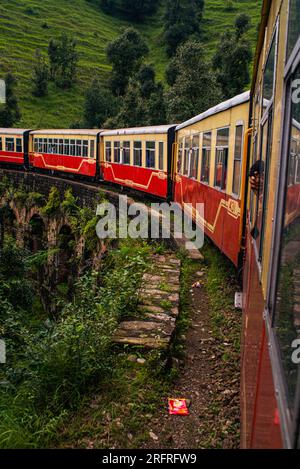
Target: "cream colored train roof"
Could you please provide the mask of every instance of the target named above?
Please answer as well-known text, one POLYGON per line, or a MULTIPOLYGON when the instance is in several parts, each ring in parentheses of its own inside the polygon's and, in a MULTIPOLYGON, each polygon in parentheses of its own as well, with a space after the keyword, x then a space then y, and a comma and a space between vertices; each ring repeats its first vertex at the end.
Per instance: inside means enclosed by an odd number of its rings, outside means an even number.
POLYGON ((40 129, 38 130, 32 131, 32 134, 37 135, 80 135, 93 136, 97 136, 101 131, 101 129, 40 129))
POLYGON ((167 133, 170 128, 175 127, 175 125, 162 125, 158 126, 137 127, 129 128, 118 129, 103 131, 101 132, 101 136, 112 136, 133 135, 154 134, 163 134, 167 133))
POLYGON ((23 135, 25 131, 26 132, 31 130, 30 129, 26 129, 8 128, 0 128, 0 135, 23 135))
POLYGON ((250 99, 250 91, 248 91, 243 93, 221 103, 194 117, 180 124, 176 127, 176 131, 201 121, 209 117, 219 113, 227 110, 241 104, 248 102, 250 99))

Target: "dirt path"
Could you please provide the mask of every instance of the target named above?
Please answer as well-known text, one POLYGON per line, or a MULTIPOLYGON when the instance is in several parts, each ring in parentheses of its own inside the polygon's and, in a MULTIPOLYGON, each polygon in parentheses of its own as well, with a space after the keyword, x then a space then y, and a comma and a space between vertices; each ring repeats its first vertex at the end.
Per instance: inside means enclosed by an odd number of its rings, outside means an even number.
MULTIPOLYGON (((216 338, 215 325, 211 312, 211 301, 204 285, 199 288, 194 288, 190 294, 191 298, 192 323, 186 335, 185 346, 186 350, 184 360, 179 363, 179 375, 169 396, 165 396, 166 403, 168 397, 176 398, 186 398, 190 400, 190 416, 170 416, 166 409, 158 413, 151 422, 149 429, 151 439, 142 447, 156 449, 173 448, 239 448, 239 363, 238 356, 234 350, 233 339, 228 332, 227 342, 220 343, 216 338)), ((240 322, 239 313, 233 310, 226 311, 222 314, 228 319, 227 324, 240 322)), ((196 275, 194 280, 200 280, 196 275)))

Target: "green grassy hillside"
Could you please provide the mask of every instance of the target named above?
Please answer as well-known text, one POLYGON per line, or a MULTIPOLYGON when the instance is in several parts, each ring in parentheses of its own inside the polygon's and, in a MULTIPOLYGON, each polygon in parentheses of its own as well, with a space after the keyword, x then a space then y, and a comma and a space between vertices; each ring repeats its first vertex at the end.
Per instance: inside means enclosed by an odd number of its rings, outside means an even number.
MULTIPOLYGON (((106 15, 92 3, 84 0, 0 0, 0 78, 9 70, 18 77, 18 93, 22 115, 20 126, 31 127, 67 127, 73 122, 80 120, 83 100, 85 90, 95 76, 105 81, 110 68, 105 59, 105 49, 108 42, 119 35, 122 28, 130 24, 126 21, 106 15), (35 51, 38 48, 46 53, 49 38, 58 36, 64 31, 70 33, 76 38, 80 55, 78 79, 76 86, 71 91, 62 91, 50 85, 48 97, 35 99, 31 94, 31 85, 30 80, 35 51)), ((233 0, 232 2, 224 0, 206 0, 203 31, 203 40, 210 56, 213 52, 219 35, 226 27, 230 27, 237 13, 246 12, 252 16, 252 29, 249 35, 254 47, 256 35, 256 28, 259 20, 261 0, 233 0), (233 4, 233 9, 228 8, 229 3, 233 4)), ((154 64, 159 78, 164 80, 164 73, 168 60, 164 50, 163 39, 163 26, 164 4, 163 0, 158 12, 144 24, 133 24, 146 37, 150 50, 148 60, 154 64)))

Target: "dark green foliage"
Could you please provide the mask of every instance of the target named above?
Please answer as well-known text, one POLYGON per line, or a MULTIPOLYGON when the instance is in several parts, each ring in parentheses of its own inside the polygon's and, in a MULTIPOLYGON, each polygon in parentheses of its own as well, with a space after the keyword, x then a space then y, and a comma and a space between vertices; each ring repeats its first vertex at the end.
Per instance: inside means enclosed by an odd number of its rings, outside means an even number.
POLYGON ((239 38, 243 35, 249 30, 251 26, 251 22, 250 18, 247 14, 241 13, 243 14, 238 15, 235 21, 235 26, 238 39, 239 38))
POLYGON ((103 10, 104 11, 112 15, 124 15, 132 19, 137 20, 143 20, 146 15, 153 14, 156 10, 159 0, 100 0, 100 4, 103 10))
POLYGON ((235 31, 227 31, 222 35, 215 55, 213 61, 213 67, 216 73, 217 80, 220 85, 225 99, 228 99, 244 91, 246 86, 248 86, 250 81, 250 66, 252 59, 252 53, 249 41, 245 39, 245 34, 248 30, 250 26, 250 18, 246 15, 239 15, 235 21, 235 31))
POLYGON ((136 126, 157 125, 166 123, 166 108, 164 90, 162 83, 155 81, 155 74, 153 68, 149 65, 143 65, 134 78, 130 79, 126 92, 121 102, 120 110, 117 115, 106 122, 106 127, 127 127, 136 126))
POLYGON ((46 204, 43 208, 42 210, 42 214, 50 217, 50 216, 55 214, 59 210, 61 202, 60 199, 60 195, 58 190, 56 187, 52 187, 48 197, 48 200, 46 204))
POLYGON ((5 78, 6 88, 6 103, 3 105, 0 104, 0 127, 13 127, 15 123, 19 121, 21 117, 21 113, 20 112, 17 98, 15 93, 15 89, 17 82, 16 78, 10 73, 8 73, 5 78))
POLYGON ((153 66, 147 64, 143 64, 145 65, 142 65, 139 71, 138 70, 137 78, 140 84, 141 89, 141 93, 144 98, 149 98, 151 94, 155 91, 155 71, 153 66))
POLYGON ((47 95, 48 89, 49 69, 44 57, 41 54, 39 50, 37 50, 36 55, 36 62, 33 69, 33 74, 32 79, 33 87, 32 94, 37 97, 42 97, 47 95))
POLYGON ((4 328, 3 323, 4 320, 13 321, 13 317, 10 317, 11 314, 15 315, 20 312, 30 309, 33 299, 30 282, 25 277, 27 270, 24 261, 26 254, 25 250, 23 250, 17 247, 13 238, 7 237, 5 240, 3 248, 0 249, 0 259, 1 257, 0 267, 0 338, 2 334, 1 328, 4 328))
POLYGON ((143 101, 140 92, 138 84, 136 81, 131 80, 128 84, 126 94, 123 96, 119 113, 114 117, 107 120, 105 127, 119 128, 126 127, 133 127, 139 125, 144 125, 146 118, 146 111, 143 106, 143 101))
POLYGON ((175 83, 167 93, 168 121, 173 122, 181 122, 189 118, 206 110, 220 101, 221 97, 220 91, 210 67, 211 67, 205 56, 205 51, 202 45, 196 41, 189 41, 179 47, 176 57, 172 63, 172 73, 175 78, 175 83))
MULTIPOLYGON (((58 427, 67 416, 70 410, 81 404, 83 394, 89 392, 91 386, 96 386, 113 373, 114 353, 112 346, 112 335, 120 319, 130 312, 134 312, 137 305, 137 293, 148 262, 149 247, 141 242, 126 240, 121 244, 120 248, 110 253, 102 270, 100 280, 97 273, 90 272, 82 276, 76 285, 76 294, 72 301, 65 303, 59 318, 42 320, 31 313, 14 311, 13 307, 2 293, 0 282, 0 306, 5 305, 6 315, 0 314, 0 335, 5 338, 8 348, 10 362, 0 369, 2 383, 0 387, 0 448, 43 447, 56 437, 58 427)), ((18 252, 16 264, 22 268, 14 269, 20 276, 24 271, 24 264, 18 252)), ((38 253, 27 265, 36 264, 37 257, 44 262, 46 258, 43 253, 38 253)), ((67 197, 69 209, 75 202, 68 193, 67 197)))
POLYGON ((171 56, 175 54, 178 46, 188 39, 191 35, 199 33, 200 29, 200 20, 201 22, 204 6, 204 0, 168 0, 167 2, 165 18, 165 38, 168 56, 171 56))
POLYGON ((110 64, 112 64, 111 89, 116 96, 124 94, 130 77, 140 66, 142 58, 146 56, 148 52, 148 47, 145 41, 139 33, 134 28, 128 28, 115 40, 108 45, 107 50, 107 57, 110 64))
POLYGON ((49 40, 48 52, 50 65, 50 77, 55 82, 58 87, 65 89, 71 88, 75 81, 76 77, 78 58, 78 54, 76 50, 76 43, 73 38, 64 33, 58 40, 54 39, 49 40))
POLYGON ((115 114, 117 106, 116 98, 112 95, 111 91, 106 88, 95 78, 86 93, 84 107, 84 123, 87 128, 101 128, 107 119, 115 114))

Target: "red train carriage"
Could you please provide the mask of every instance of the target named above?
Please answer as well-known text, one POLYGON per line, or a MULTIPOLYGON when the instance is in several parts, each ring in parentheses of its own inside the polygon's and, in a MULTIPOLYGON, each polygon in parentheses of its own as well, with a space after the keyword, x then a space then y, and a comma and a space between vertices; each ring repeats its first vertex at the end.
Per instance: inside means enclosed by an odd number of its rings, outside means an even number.
POLYGON ((258 161, 256 183, 246 194, 245 257, 243 283, 243 328, 241 390, 242 437, 241 442, 243 448, 300 448, 300 227, 299 167, 300 105, 299 93, 300 83, 300 0, 263 0, 262 21, 255 61, 251 94, 252 112, 252 139, 249 166, 258 161))
POLYGON ((170 173, 172 160, 171 155, 175 132, 175 126, 165 125, 163 126, 134 128, 105 131, 101 132, 102 146, 101 171, 103 179, 108 182, 114 183, 164 198, 171 194, 171 184, 170 173))
POLYGON ((0 128, 0 164, 5 164, 21 166, 26 166, 28 163, 28 148, 29 134, 30 130, 20 129, 0 128))
POLYGON ((94 178, 99 177, 99 168, 98 151, 100 134, 101 130, 82 130, 84 129, 68 130, 59 129, 55 130, 38 130, 30 133, 29 150, 29 161, 30 167, 42 170, 53 171, 57 171, 94 178))
POLYGON ((247 134, 245 130, 248 126, 250 93, 246 92, 220 104, 178 126, 176 130, 176 150, 174 169, 174 200, 187 208, 187 204, 192 204, 193 208, 192 217, 196 218, 196 204, 204 204, 204 220, 199 221, 204 224, 205 232, 221 250, 234 264, 238 266, 240 250, 242 227, 242 210, 241 201, 244 188, 242 176, 246 162, 242 155, 247 152, 247 134))

